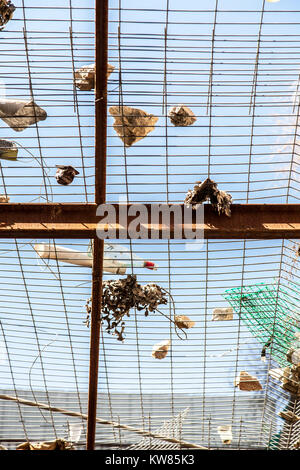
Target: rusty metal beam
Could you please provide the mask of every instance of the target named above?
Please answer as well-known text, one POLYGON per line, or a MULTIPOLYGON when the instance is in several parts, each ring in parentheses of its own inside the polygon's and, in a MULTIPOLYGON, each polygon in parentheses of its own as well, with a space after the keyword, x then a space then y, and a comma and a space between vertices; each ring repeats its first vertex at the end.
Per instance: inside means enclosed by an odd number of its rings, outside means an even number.
MULTIPOLYGON (((96 215, 97 204, 51 204, 0 204, 0 238, 62 238, 73 239, 95 238, 97 226, 103 218, 96 215)), ((259 239, 300 238, 300 204, 232 204, 232 217, 218 216, 209 204, 204 206, 204 238, 211 239, 259 239)), ((170 239, 174 238, 177 227, 171 218, 170 231, 170 239)), ((149 215, 148 222, 148 229, 151 230, 151 205, 147 204, 145 206, 149 215)), ((115 204, 117 228, 122 228, 119 224, 119 205, 115 204)), ((128 216, 127 225, 133 221, 134 216, 128 216)), ((135 208, 135 204, 127 205, 126 210, 135 208)), ((162 224, 159 228, 159 239, 162 234, 162 224)), ((177 205, 182 212, 183 205, 177 205)), ((184 232, 182 231, 182 239, 186 238, 184 232)), ((180 224, 181 231, 185 226, 180 224)), ((195 228, 195 219, 192 226, 195 228)))
MULTIPOLYGON (((105 203, 106 193, 106 170, 107 126, 107 82, 108 48, 108 0, 95 0, 95 65, 96 69, 95 82, 95 204, 97 205, 105 203)), ((90 330, 90 353, 89 376, 88 403, 87 435, 86 450, 94 450, 95 445, 98 386, 99 353, 100 339, 100 331, 101 325, 100 320, 102 300, 102 281, 103 273, 104 241, 97 238, 94 229, 92 288, 92 304, 90 330)))

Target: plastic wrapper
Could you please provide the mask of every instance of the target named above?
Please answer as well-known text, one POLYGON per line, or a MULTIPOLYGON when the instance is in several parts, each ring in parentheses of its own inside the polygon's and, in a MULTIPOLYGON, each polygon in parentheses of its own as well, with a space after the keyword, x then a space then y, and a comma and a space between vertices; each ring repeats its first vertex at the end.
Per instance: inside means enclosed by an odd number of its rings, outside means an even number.
POLYGON ((221 439, 223 444, 230 445, 232 440, 232 426, 228 425, 222 425, 217 427, 217 431, 221 439))
POLYGON ((192 206, 193 209, 197 209, 202 203, 206 201, 210 201, 214 209, 220 214, 225 214, 226 216, 230 216, 231 212, 232 196, 224 191, 218 189, 217 184, 208 177, 205 181, 196 183, 193 189, 188 191, 185 198, 184 203, 187 206, 192 206))
MULTIPOLYGON (((95 88, 95 64, 90 64, 84 66, 80 68, 75 71, 75 83, 76 87, 82 91, 89 91, 95 88)), ((109 64, 108 65, 107 74, 107 78, 108 78, 115 68, 115 67, 109 64)))
POLYGON ((164 340, 154 345, 152 351, 152 357, 156 359, 162 359, 166 357, 168 353, 170 346, 171 343, 170 340, 164 340))
POLYGON ((233 318, 233 310, 230 306, 229 308, 217 308, 213 310, 212 317, 212 321, 225 321, 232 320, 233 318))
POLYGON ((14 142, 6 140, 0 139, 0 159, 13 160, 13 161, 17 160, 18 151, 18 147, 17 146, 14 142))
POLYGON ((12 19, 14 11, 16 9, 13 3, 9 0, 0 0, 0 30, 2 30, 7 23, 12 19))
POLYGON ((47 115, 46 111, 44 110, 32 101, 7 99, 0 99, 0 118, 13 129, 17 132, 23 131, 24 130, 33 124, 46 119, 47 115))
POLYGON ((145 137, 155 129, 155 125, 159 118, 140 109, 125 106, 121 107, 117 106, 113 106, 109 108, 109 112, 114 118, 114 122, 113 127, 121 139, 127 148, 145 137))
POLYGON ((193 125, 196 121, 196 118, 194 114, 191 109, 184 105, 181 105, 170 108, 168 115, 172 124, 177 127, 184 127, 193 125))
POLYGON ((244 371, 240 371, 239 375, 235 380, 235 386, 239 388, 239 390, 246 391, 258 391, 262 390, 262 386, 257 378, 244 371))

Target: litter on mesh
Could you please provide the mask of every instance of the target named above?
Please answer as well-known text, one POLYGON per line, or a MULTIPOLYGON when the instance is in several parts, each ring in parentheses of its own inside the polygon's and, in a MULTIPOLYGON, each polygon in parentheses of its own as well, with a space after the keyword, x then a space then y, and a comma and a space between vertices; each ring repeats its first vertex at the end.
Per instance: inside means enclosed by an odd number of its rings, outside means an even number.
POLYGON ((262 390, 262 387, 258 379, 250 374, 244 371, 241 371, 235 381, 234 385, 240 389, 238 390, 247 391, 258 391, 262 390))
POLYGON ((295 423, 299 421, 300 419, 300 417, 295 414, 291 411, 282 411, 278 413, 278 417, 279 416, 283 419, 290 423, 295 423))
POLYGON ((5 195, 0 195, 0 203, 9 203, 10 199, 10 197, 5 195))
POLYGON ((191 328, 196 324, 190 318, 184 315, 175 315, 174 322, 175 320, 175 325, 182 329, 187 329, 191 328))
POLYGON ((281 387, 293 395, 300 397, 300 367, 293 365, 291 367, 287 367, 274 369, 269 370, 269 374, 272 378, 281 382, 281 387))
MULTIPOLYGON (((180 441, 182 434, 182 429, 183 423, 190 409, 191 408, 187 407, 175 417, 169 420, 164 422, 159 428, 154 431, 154 433, 163 437, 170 438, 174 438, 180 441)), ((155 450, 172 449, 176 449, 183 448, 177 443, 173 443, 164 441, 160 439, 148 437, 143 437, 139 442, 128 447, 126 450, 135 450, 150 449, 155 450)))
POLYGON ((53 450, 57 451, 58 450, 74 450, 74 447, 68 442, 62 439, 56 439, 55 441, 35 442, 25 442, 17 446, 16 450, 31 450, 40 451, 44 450, 48 451, 53 450))
MULTIPOLYGON (((286 355, 292 344, 295 339, 295 334, 299 329, 298 325, 299 315, 295 311, 295 293, 291 294, 279 284, 267 284, 262 283, 249 286, 245 286, 226 290, 223 296, 229 303, 237 314, 253 335, 257 338, 264 348, 266 348, 271 339, 271 344, 269 350, 270 355, 282 366, 289 365, 286 355)), ((293 289, 297 292, 296 285, 293 289)))
POLYGON ((221 439, 223 444, 230 445, 232 440, 232 426, 228 425, 222 425, 217 427, 217 431, 221 439))
MULTIPOLYGON (((89 91, 95 88, 95 64, 90 64, 84 66, 80 68, 75 71, 75 83, 76 87, 82 91, 89 91)), ((109 78, 110 74, 114 71, 115 67, 109 64, 108 63, 107 72, 107 78, 109 78)))
POLYGON ((177 127, 184 127, 192 125, 196 122, 196 118, 194 114, 191 109, 186 106, 182 105, 178 105, 180 106, 175 106, 170 109, 168 115, 170 119, 172 124, 177 127))
POLYGON ((193 209, 197 209, 203 202, 208 201, 212 204, 213 208, 217 211, 219 215, 224 213, 226 216, 230 216, 231 212, 232 196, 224 191, 218 189, 216 183, 209 178, 208 177, 205 181, 201 182, 197 182, 192 190, 188 190, 184 203, 187 206, 192 206, 193 209))
MULTIPOLYGON (((166 305, 168 302, 166 293, 158 285, 153 283, 145 285, 140 285, 137 281, 135 275, 129 275, 125 278, 116 280, 108 280, 103 282, 102 302, 101 323, 106 325, 106 331, 111 334, 116 335, 119 341, 124 341, 125 318, 130 316, 130 309, 135 308, 139 311, 144 310, 145 316, 149 316, 149 312, 154 312, 158 309, 159 305, 166 305)), ((89 324, 89 318, 92 306, 92 302, 89 298, 86 303, 87 317, 87 324, 89 324)))
POLYGON ((170 348, 171 342, 170 340, 164 340, 154 345, 152 351, 152 357, 156 359, 163 359, 167 356, 169 348, 170 348))
POLYGON ((231 308, 217 308, 213 310, 212 319, 212 321, 225 321, 232 320, 233 318, 233 309, 231 308))
POLYGON ((47 112, 32 101, 7 99, 2 99, 0 102, 0 118, 5 122, 13 129, 17 132, 23 131, 31 125, 38 122, 47 119, 47 112))
POLYGON ((7 23, 12 19, 13 15, 14 12, 16 8, 10 0, 0 0, 0 30, 2 30, 7 23))
POLYGON ((55 176, 58 183, 62 185, 68 185, 72 183, 74 179, 75 176, 79 174, 79 172, 74 168, 72 166, 56 165, 57 169, 56 174, 55 176))
POLYGON ((140 109, 124 106, 120 107, 118 106, 113 106, 109 108, 109 112, 114 118, 114 122, 113 127, 127 148, 145 137, 152 131, 155 129, 155 125, 159 118, 140 109))
POLYGON ((18 147, 17 146, 14 142, 6 140, 0 139, 0 158, 2 159, 9 160, 13 160, 13 161, 17 160, 18 151, 18 147))

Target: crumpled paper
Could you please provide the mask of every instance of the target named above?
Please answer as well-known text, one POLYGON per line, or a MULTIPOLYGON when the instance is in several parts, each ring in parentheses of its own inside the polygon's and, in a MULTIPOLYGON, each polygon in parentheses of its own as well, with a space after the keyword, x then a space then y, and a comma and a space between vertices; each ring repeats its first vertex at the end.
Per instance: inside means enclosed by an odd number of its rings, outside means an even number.
POLYGON ((14 12, 16 8, 12 3, 10 0, 0 0, 0 32, 8 22, 12 19, 13 15, 14 12))
POLYGON ((63 439, 57 439, 54 441, 36 442, 30 443, 32 442, 25 442, 17 446, 16 450, 35 450, 39 451, 44 450, 50 451, 48 450, 74 450, 74 447, 68 442, 63 439))
POLYGON ((166 357, 168 353, 168 351, 170 347, 171 341, 169 340, 164 340, 154 345, 152 351, 152 357, 156 359, 162 359, 166 357))
POLYGON ((0 99, 0 118, 5 122, 13 129, 17 132, 22 131, 27 128, 31 125, 38 122, 46 119, 47 115, 46 111, 41 108, 32 101, 7 99, 0 99))
POLYGON ((184 105, 178 105, 180 106, 175 106, 171 108, 170 109, 168 115, 173 125, 177 127, 184 127, 192 125, 196 122, 196 118, 194 114, 191 109, 184 105))
POLYGON ((155 125, 159 118, 140 109, 128 107, 129 106, 113 106, 109 108, 109 113, 115 118, 113 126, 118 135, 125 144, 127 148, 145 137, 152 131, 155 129, 155 125))
POLYGON ((208 200, 210 201, 213 207, 218 213, 219 215, 223 213, 227 216, 231 215, 232 196, 224 191, 218 189, 216 183, 209 178, 202 182, 197 182, 192 190, 188 190, 184 203, 187 207, 191 205, 193 209, 197 209, 202 203, 208 200))
MULTIPOLYGON (((135 308, 139 311, 144 310, 145 316, 148 316, 149 312, 153 312, 157 309, 159 305, 164 305, 168 303, 167 296, 158 285, 153 283, 145 285, 140 285, 137 281, 135 275, 129 275, 125 278, 114 280, 103 281, 102 285, 103 289, 102 296, 102 301, 101 322, 106 324, 106 331, 111 334, 116 335, 119 341, 124 341, 124 334, 125 326, 124 317, 130 317, 130 309, 135 308)), ((89 324, 89 318, 92 307, 92 299, 88 299, 86 304, 87 316, 87 324, 89 324)))
MULTIPOLYGON (((90 64, 84 66, 80 68, 75 71, 75 83, 76 87, 82 91, 89 91, 95 88, 95 64, 90 64)), ((107 70, 107 78, 109 78, 110 74, 114 71, 115 67, 109 64, 108 63, 107 70)))

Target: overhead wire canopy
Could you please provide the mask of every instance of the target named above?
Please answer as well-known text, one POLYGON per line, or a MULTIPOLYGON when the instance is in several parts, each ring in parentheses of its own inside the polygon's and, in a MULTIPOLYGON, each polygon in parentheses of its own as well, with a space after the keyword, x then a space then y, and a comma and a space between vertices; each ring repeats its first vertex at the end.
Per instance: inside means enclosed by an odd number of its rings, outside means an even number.
POLYGON ((54 0, 42 4, 36 0, 0 1, 7 8, 0 34, 0 237, 0 445, 7 449, 133 449, 296 449, 300 444, 300 378, 298 370, 299 334, 299 164, 298 160, 300 12, 297 0, 195 1, 153 0, 149 6, 135 0, 86 1, 54 0), (202 238, 179 237, 144 239, 125 236, 100 241, 96 233, 96 206, 106 203, 113 206, 150 207, 160 203, 183 208, 187 197, 204 208, 204 230, 202 238))

